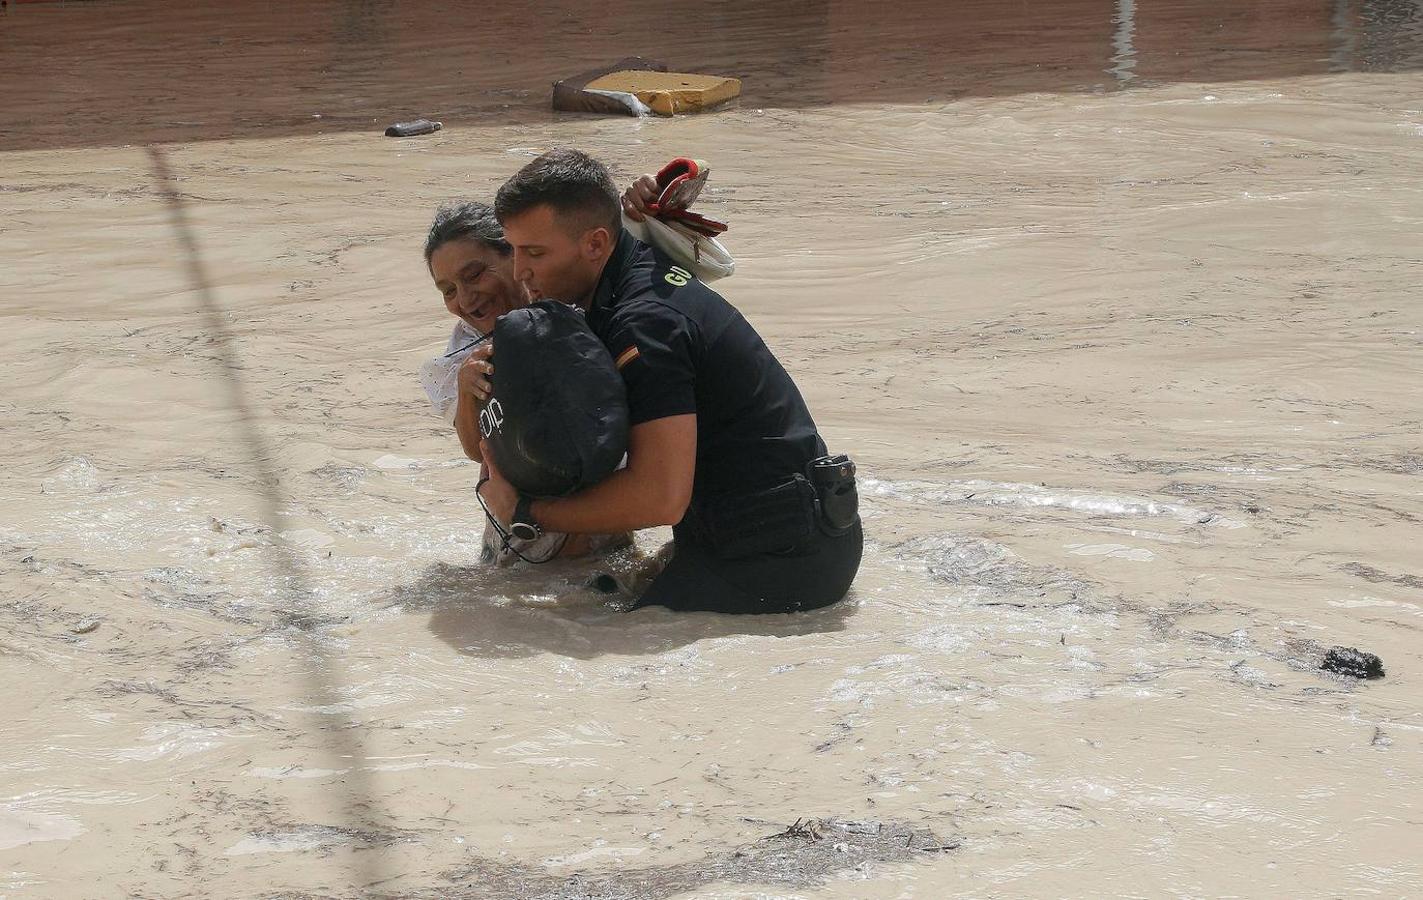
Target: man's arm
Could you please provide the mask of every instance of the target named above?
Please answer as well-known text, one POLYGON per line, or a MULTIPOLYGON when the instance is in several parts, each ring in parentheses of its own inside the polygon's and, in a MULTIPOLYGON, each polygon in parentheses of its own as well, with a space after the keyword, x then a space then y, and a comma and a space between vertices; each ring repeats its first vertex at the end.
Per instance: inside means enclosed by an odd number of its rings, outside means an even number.
MULTIPOLYGON (((695 413, 660 418, 632 427, 629 436, 628 465, 603 481, 566 498, 535 501, 531 507, 532 517, 546 531, 585 533, 608 533, 675 524, 681 520, 690 502, 696 458, 697 432, 695 413)), ((518 495, 493 466, 488 466, 490 478, 482 492, 492 512, 504 523, 509 523, 518 495)))

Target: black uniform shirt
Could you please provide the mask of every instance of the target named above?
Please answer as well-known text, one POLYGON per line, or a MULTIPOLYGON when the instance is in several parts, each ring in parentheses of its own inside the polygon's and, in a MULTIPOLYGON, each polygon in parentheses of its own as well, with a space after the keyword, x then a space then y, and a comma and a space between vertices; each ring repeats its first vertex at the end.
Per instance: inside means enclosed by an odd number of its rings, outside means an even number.
POLYGON ((626 383, 631 425, 680 414, 696 414, 697 438, 694 501, 745 494, 780 484, 826 450, 798 388, 755 330, 733 306, 674 262, 623 231, 599 281, 588 314, 589 325, 606 345, 626 383))

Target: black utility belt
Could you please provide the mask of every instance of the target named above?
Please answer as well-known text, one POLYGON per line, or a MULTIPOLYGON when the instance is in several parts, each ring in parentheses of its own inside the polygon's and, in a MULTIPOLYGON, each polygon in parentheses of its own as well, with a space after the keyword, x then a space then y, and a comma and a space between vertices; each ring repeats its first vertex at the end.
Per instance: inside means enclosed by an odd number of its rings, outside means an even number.
POLYGON ((808 464, 804 474, 798 473, 774 487, 748 495, 737 495, 694 504, 689 518, 695 537, 717 556, 724 559, 735 559, 759 554, 795 552, 818 532, 829 537, 839 537, 849 532, 858 523, 858 502, 854 463, 847 455, 819 457, 808 464))

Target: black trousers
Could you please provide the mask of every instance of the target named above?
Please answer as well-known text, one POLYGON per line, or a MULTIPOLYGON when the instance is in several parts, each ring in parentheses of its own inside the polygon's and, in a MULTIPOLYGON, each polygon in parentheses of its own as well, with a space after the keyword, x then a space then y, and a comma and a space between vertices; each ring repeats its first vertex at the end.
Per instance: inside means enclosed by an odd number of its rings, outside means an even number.
POLYGON ((728 613, 782 613, 813 609, 837 602, 846 595, 858 571, 863 549, 863 529, 858 521, 847 534, 832 538, 818 532, 797 550, 781 554, 760 554, 733 560, 720 560, 707 548, 690 537, 676 534, 673 559, 653 582, 636 606, 660 605, 676 611, 706 611, 728 613))

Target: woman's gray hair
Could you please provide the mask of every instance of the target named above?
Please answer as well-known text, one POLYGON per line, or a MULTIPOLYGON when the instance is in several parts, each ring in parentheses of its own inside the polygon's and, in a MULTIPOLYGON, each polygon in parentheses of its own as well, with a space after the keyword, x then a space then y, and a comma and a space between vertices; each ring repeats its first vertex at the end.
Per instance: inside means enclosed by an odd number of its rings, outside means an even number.
POLYGON ((434 252, 451 240, 462 239, 474 240, 505 257, 512 253, 512 246, 505 240, 503 230, 491 206, 477 202, 467 201, 445 204, 439 207, 429 231, 424 248, 424 256, 428 266, 434 252))

